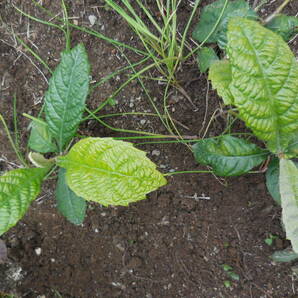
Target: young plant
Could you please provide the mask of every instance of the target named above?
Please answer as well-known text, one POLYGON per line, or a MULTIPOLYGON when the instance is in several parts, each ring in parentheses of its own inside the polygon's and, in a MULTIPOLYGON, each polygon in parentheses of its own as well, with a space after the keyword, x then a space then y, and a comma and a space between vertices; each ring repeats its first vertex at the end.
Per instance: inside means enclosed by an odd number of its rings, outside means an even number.
POLYGON ((265 143, 266 149, 260 148, 256 145, 246 140, 227 135, 201 140, 196 143, 193 148, 196 160, 200 163, 211 166, 216 175, 225 176, 236 176, 246 173, 263 162, 270 157, 272 157, 269 167, 270 174, 266 175, 268 189, 274 198, 281 201, 282 213, 282 221, 288 238, 291 242, 294 251, 298 253, 298 170, 292 159, 297 157, 298 131, 298 62, 288 46, 281 36, 266 28, 257 22, 243 18, 236 17, 231 19, 228 24, 226 49, 228 59, 216 62, 211 65, 209 73, 209 78, 219 95, 223 98, 224 104, 233 106, 237 109, 238 115, 252 131, 255 136, 265 143))
POLYGON ((165 179, 156 169, 156 165, 147 158, 145 152, 134 148, 132 144, 110 138, 85 138, 71 147, 72 142, 82 118, 89 89, 90 68, 86 51, 83 45, 79 44, 72 49, 67 50, 62 53, 61 61, 54 72, 49 82, 49 87, 46 93, 44 111, 45 119, 29 117, 33 118, 31 133, 28 144, 31 150, 37 151, 29 153, 29 158, 37 168, 26 168, 9 171, 0 177, 0 236, 17 223, 23 216, 32 202, 40 193, 43 180, 59 166, 56 196, 58 209, 64 216, 74 224, 81 224, 85 218, 86 200, 95 201, 105 206, 112 205, 127 206, 129 203, 144 199, 147 193, 167 183, 165 179), (46 153, 57 154, 53 158, 47 159, 39 153, 46 153))
POLYGON ((157 13, 152 12, 143 1, 137 0, 135 2, 136 6, 141 12, 144 15, 145 19, 138 15, 137 9, 132 6, 131 1, 125 0, 121 1, 123 5, 119 5, 113 0, 104 0, 109 6, 126 20, 129 25, 139 38, 148 54, 153 60, 156 67, 163 76, 167 78, 168 81, 175 85, 177 84, 175 77, 175 72, 180 62, 184 57, 184 50, 186 46, 185 38, 191 21, 195 11, 200 1, 196 1, 190 17, 189 21, 181 38, 179 37, 178 32, 177 11, 181 1, 173 0, 169 0, 163 1, 159 0, 155 0, 157 13), (145 25, 147 20, 151 26, 145 25))

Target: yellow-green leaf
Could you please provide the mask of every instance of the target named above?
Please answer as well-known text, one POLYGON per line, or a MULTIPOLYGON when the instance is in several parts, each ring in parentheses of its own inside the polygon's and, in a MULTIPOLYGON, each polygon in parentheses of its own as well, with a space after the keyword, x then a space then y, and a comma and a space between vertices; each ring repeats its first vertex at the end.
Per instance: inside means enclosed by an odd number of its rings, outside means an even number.
POLYGON ((19 169, 10 171, 6 173, 0 177, 0 236, 13 226, 22 218, 29 207, 31 202, 37 197, 40 191, 41 183, 44 177, 48 170, 44 168, 34 168, 30 169, 19 169))
POLYGON ((230 64, 227 60, 220 60, 222 61, 217 61, 212 64, 209 71, 209 77, 208 75, 209 80, 211 80, 213 88, 216 89, 218 94, 222 97, 225 104, 228 105, 233 104, 234 100, 230 90, 230 86, 232 79, 231 65, 230 64))
POLYGON ((66 180, 69 187, 79 196, 87 200, 95 201, 103 205, 121 205, 125 206, 132 202, 144 199, 146 194, 166 184, 166 181, 162 174, 156 170, 156 165, 146 157, 146 153, 133 147, 131 143, 115 140, 111 138, 87 138, 80 141, 72 147, 69 153, 63 157, 59 157, 57 161, 58 165, 66 169, 66 180))
POLYGON ((235 18, 230 21, 228 28, 228 43, 227 50, 231 67, 232 79, 229 87, 234 99, 233 104, 239 109, 239 116, 254 133, 258 137, 267 142, 267 147, 274 153, 278 153, 285 152, 289 143, 297 133, 298 129, 298 64, 295 57, 282 37, 256 22, 242 18, 235 18))

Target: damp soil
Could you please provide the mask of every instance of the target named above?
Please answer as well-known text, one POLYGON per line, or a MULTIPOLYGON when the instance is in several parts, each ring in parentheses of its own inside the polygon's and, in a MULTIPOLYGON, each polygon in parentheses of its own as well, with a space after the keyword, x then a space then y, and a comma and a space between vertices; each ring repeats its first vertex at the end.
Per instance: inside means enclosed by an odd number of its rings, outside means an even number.
MULTIPOLYGON (((44 185, 42 193, 19 223, 2 237, 8 249, 8 261, 0 265, 0 291, 22 297, 185 297, 297 297, 298 283, 294 263, 276 264, 271 261, 270 256, 274 251, 290 246, 280 225, 281 210, 273 201, 266 189, 263 174, 252 174, 222 180, 210 174, 171 175, 166 186, 148 195, 147 199, 125 207, 104 207, 90 202, 84 223, 80 226, 73 226, 57 212, 54 193, 55 181, 51 180, 44 185), (240 280, 231 280, 223 269, 223 265, 229 265, 240 280), (264 240, 272 235, 278 237, 270 247, 264 240)), ((27 154, 28 127, 29 121, 22 113, 37 116, 41 107, 50 73, 15 37, 22 38, 52 69, 58 64, 61 52, 65 46, 64 36, 57 29, 32 21, 16 12, 14 5, 38 18, 45 20, 52 19, 29 1, 0 1, 0 111, 7 123, 11 133, 15 137, 13 118, 13 99, 15 95, 16 101, 21 153, 27 154)), ((199 74, 194 57, 181 66, 177 74, 180 84, 191 99, 192 103, 177 90, 171 88, 168 108, 181 134, 187 136, 206 137, 220 134, 227 126, 226 114, 219 113, 206 129, 214 111, 222 109, 221 101, 209 85, 205 74, 199 74)), ((89 15, 95 15, 96 21, 92 28, 105 35, 135 47, 141 47, 140 43, 127 25, 118 15, 104 7, 104 1, 78 0, 67 1, 71 22, 91 29, 89 15)), ((110 44, 86 33, 72 29, 72 45, 82 42, 86 46, 92 68, 93 84, 128 63, 123 54, 133 63, 141 58, 129 50, 121 51, 110 44)), ((149 158, 154 161, 162 172, 204 169, 195 162, 190 149, 182 144, 139 144, 138 148, 146 151, 149 158)), ((154 112, 138 81, 130 83, 115 99, 117 105, 105 107, 99 115, 128 112, 154 112)), ((157 118, 131 115, 119 117, 104 118, 107 123, 116 128, 131 129, 164 134, 168 133, 157 118)), ((129 76, 125 73, 117 76, 94 90, 88 100, 89 108, 94 109, 114 92, 129 76)), ((0 130, 0 172, 20 167, 20 164, 1 125, 0 130)), ((100 137, 120 137, 131 135, 108 129, 92 119, 81 124, 79 134, 100 137)), ((147 90, 158 106, 162 107, 164 85, 155 81, 144 80, 147 90)), ((191 1, 182 0, 179 14, 179 28, 181 32, 191 10, 191 1)), ((39 1, 47 9, 51 10, 56 18, 62 16, 60 1, 39 1)), ((271 1, 261 9, 264 16, 273 11, 282 1, 271 1)), ((285 11, 294 16, 298 11, 298 1, 292 1, 285 11)), ((236 131, 244 131, 244 125, 238 120, 232 128, 236 131)), ((297 38, 289 44, 298 57, 297 38)), ((158 77, 158 73, 152 70, 151 77, 158 77)), ((202 1, 200 8, 212 1, 202 1)), ((154 5, 148 2, 154 12, 154 5)))

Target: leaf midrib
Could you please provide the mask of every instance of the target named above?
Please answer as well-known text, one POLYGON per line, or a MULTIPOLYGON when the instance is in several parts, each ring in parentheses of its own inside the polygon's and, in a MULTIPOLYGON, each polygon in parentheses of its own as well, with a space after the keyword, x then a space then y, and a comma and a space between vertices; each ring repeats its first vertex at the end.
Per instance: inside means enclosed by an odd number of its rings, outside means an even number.
MULTIPOLYGON (((122 173, 106 170, 96 167, 94 167, 90 166, 85 163, 81 163, 73 160, 65 160, 64 162, 71 165, 76 168, 76 167, 81 168, 89 169, 93 171, 107 174, 107 176, 111 176, 112 175, 129 178, 134 178, 138 180, 142 180, 140 176, 128 175, 122 173)), ((66 169, 67 169, 71 170, 67 165, 66 169)), ((146 177, 146 179, 151 179, 148 177, 146 177)), ((152 180, 154 180, 153 178, 152 180)))

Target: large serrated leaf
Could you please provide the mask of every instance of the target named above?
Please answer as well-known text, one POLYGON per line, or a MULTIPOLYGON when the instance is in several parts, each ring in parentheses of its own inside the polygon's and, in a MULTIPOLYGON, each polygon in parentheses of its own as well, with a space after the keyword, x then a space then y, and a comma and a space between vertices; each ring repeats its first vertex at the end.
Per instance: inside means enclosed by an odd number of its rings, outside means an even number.
POLYGON ((83 223, 85 217, 86 209, 86 201, 82 198, 76 195, 68 186, 66 182, 65 176, 66 170, 62 168, 59 169, 57 186, 55 194, 56 194, 57 206, 58 210, 72 223, 78 225, 83 223))
POLYGON ((298 18, 293 16, 289 16, 281 14, 282 15, 278 15, 272 19, 269 23, 266 24, 266 27, 271 30, 282 36, 285 41, 287 41, 291 39, 297 32, 298 34, 298 18))
POLYGON ((162 174, 156 170, 156 165, 146 157, 146 153, 136 148, 130 143, 114 140, 111 138, 87 138, 75 144, 67 155, 63 157, 59 157, 57 161, 58 165, 66 169, 66 180, 70 188, 79 196, 85 199, 98 202, 105 206, 110 205, 121 205, 125 206, 132 202, 144 199, 146 194, 165 184, 166 181, 162 174))
POLYGON ((272 152, 277 153, 284 152, 298 129, 298 64, 293 54, 288 46, 279 35, 253 21, 241 18, 234 18, 229 22, 228 37, 228 46, 227 48, 231 66, 232 74, 232 81, 230 85, 230 90, 234 99, 234 105, 239 109, 239 117, 244 120, 247 126, 251 128, 256 136, 267 142, 267 146, 272 152))
POLYGON ((195 28, 193 34, 193 38, 201 42, 205 41, 208 36, 216 24, 219 18, 220 19, 219 23, 214 31, 206 41, 207 42, 214 42, 218 43, 221 48, 225 48, 227 41, 226 35, 228 22, 231 18, 238 16, 239 17, 244 17, 254 19, 258 18, 257 17, 256 13, 249 7, 248 3, 244 0, 229 1, 224 9, 225 4, 227 0, 219 0, 204 7, 198 24, 195 28), (223 11, 222 17, 220 18, 222 11, 223 11))
POLYGON ((52 136, 49 130, 47 123, 40 119, 38 119, 31 122, 31 131, 28 143, 29 148, 30 148, 35 151, 42 153, 54 152, 57 151, 57 147, 53 140, 52 136))
POLYGON ((232 95, 229 87, 232 80, 232 76, 231 67, 230 63, 226 60, 222 60, 213 63, 210 68, 208 77, 210 81, 211 80, 213 88, 217 90, 218 94, 222 97, 225 104, 228 105, 233 104, 233 97, 232 95))
POLYGON ((38 195, 40 191, 41 183, 44 177, 48 170, 44 168, 35 168, 31 169, 19 169, 10 171, 6 173, 0 177, 0 235, 1 235, 18 222, 24 215, 31 203, 38 195))
POLYGON ((214 173, 220 176, 237 176, 245 173, 266 160, 269 153, 259 148, 254 144, 248 142, 248 141, 228 135, 224 135, 220 137, 199 140, 193 147, 194 154, 197 161, 201 164, 212 166, 214 173))
POLYGON ((75 134, 78 126, 81 120, 89 87, 89 73, 90 69, 87 54, 83 45, 79 44, 71 50, 63 52, 62 55, 61 61, 55 70, 52 77, 49 82, 49 88, 45 96, 45 109, 46 119, 50 131, 57 141, 60 150, 61 152, 75 134))
POLYGON ((280 175, 279 184, 281 197, 282 215, 282 219, 286 232, 287 238, 291 241, 294 252, 298 253, 298 170, 294 163, 290 160, 284 159, 280 159, 280 175))

